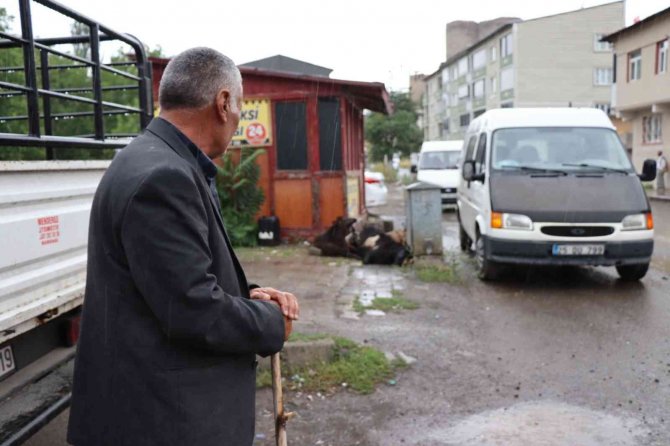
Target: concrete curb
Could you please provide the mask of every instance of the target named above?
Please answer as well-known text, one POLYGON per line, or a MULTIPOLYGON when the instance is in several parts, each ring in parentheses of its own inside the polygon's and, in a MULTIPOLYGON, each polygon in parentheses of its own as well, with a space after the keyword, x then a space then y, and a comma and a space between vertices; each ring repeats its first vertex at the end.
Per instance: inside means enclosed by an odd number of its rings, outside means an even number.
MULTIPOLYGON (((289 371, 315 364, 325 362, 332 362, 334 359, 334 339, 320 339, 322 340, 287 342, 284 346, 281 355, 283 371, 289 371)), ((270 369, 270 357, 264 358, 258 358, 259 364, 258 369, 270 369)))

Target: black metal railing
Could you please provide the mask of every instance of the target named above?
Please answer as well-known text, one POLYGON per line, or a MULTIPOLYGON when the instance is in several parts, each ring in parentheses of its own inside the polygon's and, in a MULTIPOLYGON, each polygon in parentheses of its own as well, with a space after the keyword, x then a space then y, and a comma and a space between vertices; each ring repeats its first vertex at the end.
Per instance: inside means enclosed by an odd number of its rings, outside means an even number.
POLYGON ((27 132, 21 133, 0 131, 0 150, 7 147, 45 147, 47 159, 54 159, 53 148, 81 148, 94 149, 123 147, 126 142, 118 139, 134 136, 147 126, 153 116, 151 69, 142 43, 135 37, 117 32, 52 0, 18 0, 21 29, 21 36, 0 30, 0 53, 3 49, 22 48, 23 65, 0 67, 0 74, 23 73, 25 81, 22 85, 15 79, 0 81, 0 101, 20 96, 25 97, 25 113, 6 115, 0 106, 0 124, 22 121, 27 122, 27 132), (52 38, 34 38, 31 11, 31 2, 38 3, 88 27, 89 34, 52 38), (102 63, 99 44, 104 41, 116 41, 129 46, 133 51, 128 62, 102 63), (54 121, 79 118, 93 118, 93 133, 83 129, 79 131, 80 135, 56 135, 54 131, 54 121), (86 69, 91 86, 54 87, 58 74, 64 70, 79 70, 86 69), (111 133, 105 126, 105 118, 116 115, 137 115, 136 132, 111 133), (81 44, 88 45, 90 58, 55 49, 54 45, 81 44), (132 100, 122 103, 103 100, 103 92, 133 92, 132 100), (84 104, 91 111, 81 111, 82 105, 73 105, 71 110, 54 112, 53 100, 76 104, 84 104), (102 85, 103 72, 125 80, 122 85, 102 85), (60 62, 50 64, 50 56, 60 62))

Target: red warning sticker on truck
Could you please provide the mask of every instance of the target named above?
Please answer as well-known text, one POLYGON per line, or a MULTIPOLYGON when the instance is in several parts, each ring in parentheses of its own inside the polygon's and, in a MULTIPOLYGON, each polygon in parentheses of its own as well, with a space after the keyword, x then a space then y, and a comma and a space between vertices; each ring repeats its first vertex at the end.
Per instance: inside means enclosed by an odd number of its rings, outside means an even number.
POLYGON ((59 242, 60 233, 59 228, 59 216, 49 216, 47 217, 42 217, 37 219, 37 222, 39 230, 39 239, 42 245, 54 244, 59 242))

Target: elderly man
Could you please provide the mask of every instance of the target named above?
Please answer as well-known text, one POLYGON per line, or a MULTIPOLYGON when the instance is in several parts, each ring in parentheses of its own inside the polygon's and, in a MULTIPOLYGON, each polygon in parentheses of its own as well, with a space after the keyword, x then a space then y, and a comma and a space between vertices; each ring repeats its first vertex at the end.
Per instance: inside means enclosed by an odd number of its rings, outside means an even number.
POLYGON ((269 288, 249 286, 224 229, 215 188, 216 168, 211 159, 223 155, 239 123, 242 89, 240 72, 229 58, 210 48, 193 48, 175 57, 167 66, 160 85, 159 98, 161 114, 115 158, 98 187, 91 212, 87 280, 81 335, 77 352, 68 439, 74 446, 209 445, 252 445, 254 434, 256 354, 267 355, 280 350, 299 311, 295 296, 269 288))

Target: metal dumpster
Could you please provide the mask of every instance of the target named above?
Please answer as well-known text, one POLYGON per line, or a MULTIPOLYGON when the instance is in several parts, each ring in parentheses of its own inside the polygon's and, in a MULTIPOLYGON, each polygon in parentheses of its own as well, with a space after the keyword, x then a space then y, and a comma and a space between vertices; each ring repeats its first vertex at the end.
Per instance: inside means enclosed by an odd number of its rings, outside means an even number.
POLYGON ((408 242, 415 256, 426 255, 441 255, 443 251, 441 222, 442 218, 441 191, 439 186, 427 183, 418 182, 406 187, 405 194, 408 242))

